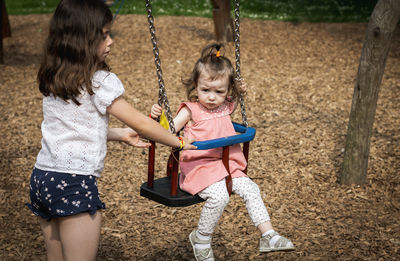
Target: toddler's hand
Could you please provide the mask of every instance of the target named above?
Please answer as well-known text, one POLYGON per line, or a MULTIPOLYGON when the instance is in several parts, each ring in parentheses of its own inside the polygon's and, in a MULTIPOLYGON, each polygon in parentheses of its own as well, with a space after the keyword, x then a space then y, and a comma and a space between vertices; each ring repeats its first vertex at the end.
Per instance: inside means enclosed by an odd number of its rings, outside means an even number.
POLYGON ((154 104, 151 109, 151 115, 150 113, 151 118, 155 119, 159 117, 160 115, 161 117, 162 111, 162 107, 160 105, 156 104, 154 104))
POLYGON ((151 144, 140 139, 140 138, 139 134, 134 131, 133 129, 129 128, 124 128, 120 130, 121 137, 121 141, 129 145, 140 148, 145 148, 150 146, 151 144))
POLYGON ((244 79, 242 78, 240 78, 236 80, 237 88, 239 92, 243 94, 246 93, 247 87, 247 85, 244 79))

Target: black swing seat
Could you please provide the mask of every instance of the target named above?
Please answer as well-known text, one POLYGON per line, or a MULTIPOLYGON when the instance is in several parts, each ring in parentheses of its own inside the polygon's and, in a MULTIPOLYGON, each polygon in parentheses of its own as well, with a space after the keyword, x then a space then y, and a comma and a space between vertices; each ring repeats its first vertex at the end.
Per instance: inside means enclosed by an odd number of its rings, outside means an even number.
POLYGON ((197 195, 193 195, 181 190, 178 186, 176 196, 171 196, 171 176, 164 177, 154 180, 153 188, 148 188, 148 182, 142 183, 140 190, 140 195, 149 199, 167 206, 174 207, 183 207, 192 205, 205 201, 197 195))
MULTIPOLYGON (((148 182, 142 183, 140 190, 140 195, 154 201, 170 207, 185 207, 205 201, 197 195, 192 195, 184 191, 180 190, 178 183, 179 175, 168 175, 162 178, 154 179, 154 173, 148 177, 148 182), (171 193, 172 189, 176 189, 176 195, 172 196, 171 193), (149 186, 149 183, 153 183, 153 187, 149 186), (177 184, 172 186, 171 183, 177 184), (177 179, 174 182, 173 179, 177 179)), ((233 124, 235 131, 239 133, 235 135, 211 140, 195 142, 193 144, 198 148, 196 149, 204 150, 221 147, 226 148, 234 144, 245 143, 243 149, 246 160, 248 160, 248 143, 255 138, 255 128, 248 127, 234 122, 233 124)), ((227 163, 229 159, 229 154, 228 153, 226 159, 227 163)), ((175 167, 175 172, 177 172, 177 165, 175 167)), ((167 173, 168 173, 170 167, 168 166, 167 173)), ((178 153, 176 157, 180 157, 178 153)), ((177 164, 174 159, 174 164, 177 164)), ((149 154, 149 160, 151 157, 149 154)), ((153 160, 154 162, 154 155, 153 160)))

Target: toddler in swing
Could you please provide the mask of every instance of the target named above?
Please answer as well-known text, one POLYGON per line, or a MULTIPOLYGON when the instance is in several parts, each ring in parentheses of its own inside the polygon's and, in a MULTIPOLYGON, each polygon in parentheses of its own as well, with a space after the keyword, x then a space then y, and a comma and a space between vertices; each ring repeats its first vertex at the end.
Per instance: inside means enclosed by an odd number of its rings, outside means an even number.
POLYGON ((44 238, 48 261, 63 260, 68 261, 85 260, 95 260, 100 239, 101 211, 105 206, 99 196, 96 180, 102 172, 107 151, 106 141, 121 141, 136 147, 146 147, 150 145, 140 140, 140 135, 177 149, 195 149, 190 140, 180 139, 166 130, 153 120, 138 111, 123 99, 124 87, 118 77, 110 69, 105 60, 110 52, 113 41, 110 36, 113 15, 103 0, 61 0, 58 5, 50 21, 49 34, 45 45, 43 58, 38 73, 39 90, 43 95, 43 121, 41 127, 42 134, 41 147, 30 180, 30 202, 28 206, 38 219, 44 238), (128 128, 108 128, 108 120, 110 114, 126 124, 128 128))
MULTIPOLYGON (((184 128, 184 137, 199 141, 207 140, 236 135, 230 116, 237 106, 239 93, 244 93, 246 88, 244 81, 235 79, 235 72, 230 60, 221 54, 221 44, 211 44, 203 49, 200 57, 196 63, 190 77, 183 82, 187 92, 188 102, 181 103, 174 121, 175 127, 178 131, 184 128)), ((214 260, 211 244, 212 235, 217 223, 229 201, 229 196, 226 186, 225 179, 228 175, 222 161, 222 147, 208 150, 187 150, 181 153, 180 158, 181 173, 179 182, 181 189, 193 195, 197 194, 204 199, 205 203, 201 212, 197 228, 190 233, 189 237, 196 260, 214 260)), ((258 186, 243 172, 247 164, 239 143, 230 148, 229 163, 232 179, 232 193, 237 194, 245 201, 248 212, 255 226, 259 229, 261 236, 259 243, 259 251, 266 252, 284 250, 293 250, 294 246, 291 241, 277 233, 272 227, 269 215, 261 197, 258 186)), ((156 118, 162 114, 162 107, 155 103, 151 110, 151 117, 156 118)))

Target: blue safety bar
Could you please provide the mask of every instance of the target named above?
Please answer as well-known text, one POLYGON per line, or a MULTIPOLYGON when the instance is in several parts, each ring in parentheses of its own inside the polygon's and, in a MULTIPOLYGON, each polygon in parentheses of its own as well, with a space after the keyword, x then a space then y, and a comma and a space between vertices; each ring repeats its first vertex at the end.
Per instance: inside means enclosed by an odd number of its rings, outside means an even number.
POLYGON ((240 124, 233 122, 233 125, 236 132, 241 133, 242 134, 238 134, 226 137, 215 139, 203 141, 198 141, 191 143, 196 146, 197 146, 197 149, 201 150, 205 150, 220 147, 228 146, 240 143, 248 142, 254 139, 256 131, 255 128, 250 127, 246 127, 240 124))

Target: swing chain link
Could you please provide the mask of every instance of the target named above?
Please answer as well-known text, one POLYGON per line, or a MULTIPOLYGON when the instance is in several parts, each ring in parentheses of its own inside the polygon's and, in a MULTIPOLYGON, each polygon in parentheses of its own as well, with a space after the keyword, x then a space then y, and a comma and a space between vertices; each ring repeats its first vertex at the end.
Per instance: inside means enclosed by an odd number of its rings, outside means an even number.
POLYGON ((152 13, 152 8, 150 2, 150 0, 146 0, 146 4, 147 16, 149 24, 149 28, 151 35, 151 39, 153 47, 153 53, 155 58, 156 72, 158 77, 159 91, 158 103, 161 107, 164 103, 165 112, 169 123, 171 133, 175 133, 175 128, 167 96, 164 83, 162 71, 161 66, 161 61, 159 55, 159 50, 157 44, 157 39, 155 33, 154 19, 152 13))
MULTIPOLYGON (((236 75, 236 80, 238 80, 241 78, 240 71, 240 0, 235 0, 235 11, 234 9, 235 17, 234 22, 235 26, 234 33, 235 31, 234 39, 235 45, 235 49, 236 75)), ((247 118, 244 101, 244 97, 241 93, 239 99, 241 110, 243 124, 247 127, 248 127, 248 123, 247 118)))

